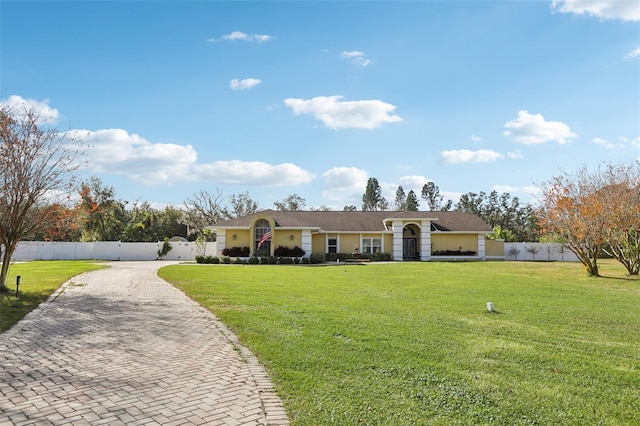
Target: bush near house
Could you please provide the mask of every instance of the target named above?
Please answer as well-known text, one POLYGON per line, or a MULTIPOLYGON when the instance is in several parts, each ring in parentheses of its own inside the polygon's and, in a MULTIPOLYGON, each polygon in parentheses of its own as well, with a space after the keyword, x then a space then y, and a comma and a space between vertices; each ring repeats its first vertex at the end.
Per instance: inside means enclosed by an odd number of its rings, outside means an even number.
POLYGON ((232 248, 227 248, 223 249, 222 253, 224 256, 233 257, 248 257, 250 254, 250 248, 248 247, 230 247, 232 248))
POLYGON ((434 256, 475 256, 478 254, 474 251, 470 251, 452 250, 442 250, 440 251, 435 251, 431 254, 434 256))
POLYGON ((278 246, 274 251, 274 255, 278 257, 287 257, 292 258, 299 257, 303 257, 305 253, 300 247, 296 246, 292 248, 290 247, 278 246))

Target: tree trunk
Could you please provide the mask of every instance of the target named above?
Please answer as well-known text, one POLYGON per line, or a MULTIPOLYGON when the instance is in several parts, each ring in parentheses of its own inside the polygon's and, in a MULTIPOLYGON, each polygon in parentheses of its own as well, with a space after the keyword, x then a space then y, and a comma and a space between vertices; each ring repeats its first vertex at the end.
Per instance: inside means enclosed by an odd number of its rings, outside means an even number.
POLYGON ((13 245, 5 245, 1 257, 2 265, 0 271, 0 292, 4 292, 8 291, 8 286, 7 288, 6 282, 11 262, 11 259, 16 247, 14 243, 13 245))

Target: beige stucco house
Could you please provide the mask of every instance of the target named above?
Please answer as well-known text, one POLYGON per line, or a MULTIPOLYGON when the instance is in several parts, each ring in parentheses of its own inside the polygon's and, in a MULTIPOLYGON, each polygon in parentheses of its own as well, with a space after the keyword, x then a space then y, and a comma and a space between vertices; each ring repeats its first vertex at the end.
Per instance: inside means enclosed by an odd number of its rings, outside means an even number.
POLYGON ((504 259, 504 241, 486 239, 493 230, 477 215, 455 211, 441 212, 419 211, 376 211, 372 212, 354 211, 284 211, 264 210, 248 216, 233 219, 219 223, 211 227, 217 235, 218 257, 225 248, 248 247, 251 255, 274 255, 274 250, 279 247, 298 247, 305 251, 304 257, 313 253, 358 253, 363 254, 388 253, 395 261, 418 260, 471 260, 504 259), (270 238, 263 237, 270 231, 270 238))

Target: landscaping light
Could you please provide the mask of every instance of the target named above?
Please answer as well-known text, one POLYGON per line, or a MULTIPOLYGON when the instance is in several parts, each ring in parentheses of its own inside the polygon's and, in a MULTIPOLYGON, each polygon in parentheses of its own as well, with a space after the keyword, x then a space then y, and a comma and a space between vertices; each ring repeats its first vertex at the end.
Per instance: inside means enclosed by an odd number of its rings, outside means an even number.
POLYGON ((21 277, 22 276, 17 276, 16 279, 16 299, 18 299, 19 295, 19 288, 21 277))
POLYGON ((493 312, 494 309, 493 302, 487 302, 486 307, 487 305, 487 311, 489 312, 493 312))

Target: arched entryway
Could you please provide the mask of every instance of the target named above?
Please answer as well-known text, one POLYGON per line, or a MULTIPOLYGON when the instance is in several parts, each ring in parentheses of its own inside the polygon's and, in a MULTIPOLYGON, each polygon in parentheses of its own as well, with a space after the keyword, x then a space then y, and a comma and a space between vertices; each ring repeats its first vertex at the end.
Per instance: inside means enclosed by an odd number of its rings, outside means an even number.
POLYGON ((420 231, 418 226, 414 224, 409 224, 403 227, 403 260, 419 260, 419 251, 420 243, 419 241, 420 231))

